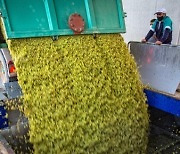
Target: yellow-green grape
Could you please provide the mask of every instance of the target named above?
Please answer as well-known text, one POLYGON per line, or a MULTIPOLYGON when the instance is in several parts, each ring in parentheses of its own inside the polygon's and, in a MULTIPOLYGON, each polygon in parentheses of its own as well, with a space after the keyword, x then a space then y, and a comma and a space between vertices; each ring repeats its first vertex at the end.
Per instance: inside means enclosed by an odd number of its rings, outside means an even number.
POLYGON ((21 110, 19 111, 23 112, 23 98, 22 97, 20 98, 10 99, 5 101, 5 106, 7 110, 21 110))
POLYGON ((9 41, 9 47, 17 69, 19 83, 23 91, 24 96, 23 107, 25 114, 28 118, 30 127, 30 142, 33 143, 35 154, 57 154, 61 153, 72 154, 88 153, 92 154, 103 153, 112 154, 131 153, 135 154, 146 153, 148 137, 149 117, 148 118, 146 100, 140 80, 136 65, 126 46, 120 34, 100 34, 95 40, 92 35, 68 36, 61 36, 57 41, 53 41, 49 37, 38 38, 16 39, 9 41))

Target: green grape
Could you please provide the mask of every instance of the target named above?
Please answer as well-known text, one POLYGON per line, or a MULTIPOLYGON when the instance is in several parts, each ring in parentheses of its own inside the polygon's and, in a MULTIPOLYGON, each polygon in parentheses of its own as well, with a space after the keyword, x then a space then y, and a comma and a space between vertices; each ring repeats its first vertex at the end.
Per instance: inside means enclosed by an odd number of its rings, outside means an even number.
POLYGON ((15 63, 17 69, 18 79, 20 85, 23 91, 23 111, 29 121, 30 128, 29 132, 30 140, 34 147, 34 153, 55 154, 64 153, 68 154, 75 153, 75 154, 86 153, 94 154, 99 153, 115 154, 120 153, 132 153, 137 154, 142 153, 146 153, 148 139, 149 117, 147 111, 146 97, 145 97, 136 64, 132 56, 131 56, 121 35, 117 34, 99 34, 95 40, 92 35, 61 36, 58 40, 54 41, 48 37, 37 38, 15 39, 8 41, 9 48, 15 63))

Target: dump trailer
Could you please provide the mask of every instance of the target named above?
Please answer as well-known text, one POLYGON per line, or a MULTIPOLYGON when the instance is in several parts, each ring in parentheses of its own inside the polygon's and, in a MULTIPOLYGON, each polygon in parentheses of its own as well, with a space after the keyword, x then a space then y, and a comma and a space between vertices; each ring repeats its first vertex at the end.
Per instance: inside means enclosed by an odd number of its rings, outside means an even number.
MULTIPOLYGON (((33 0, 29 1, 19 0, 0 0, 0 9, 1 23, 3 28, 4 34, 3 43, 4 40, 24 38, 43 37, 52 37, 53 40, 57 40, 60 36, 67 35, 71 35, 92 34, 95 38, 97 34, 108 33, 126 33, 124 18, 126 16, 123 10, 122 4, 122 0, 93 0, 95 1, 89 0, 69 0, 71 1, 57 0, 52 1, 50 0, 33 0)), ((1 70, 3 73, 1 77, 2 81, 2 85, 3 95, 2 102, 18 98, 22 95, 22 90, 18 84, 17 75, 15 71, 14 65, 7 46, 1 47, 0 52, 1 70)), ((16 121, 18 120, 18 124, 11 126, 6 125, 2 127, 0 139, 0 146, 3 146, 4 151, 11 153, 13 153, 11 148, 5 143, 4 139, 13 146, 18 144, 20 142, 14 139, 18 136, 27 135, 28 124, 27 120, 23 117, 11 121, 16 121)), ((12 117, 15 118, 14 113, 12 117)), ((4 112, 7 112, 4 108, 4 112)))
POLYGON ((80 0, 76 1, 72 0, 70 1, 56 0, 58 1, 41 0, 37 2, 36 0, 27 1, 19 0, 0 0, 0 9, 1 23, 3 28, 4 34, 0 33, 0 65, 2 85, 1 86, 2 96, 1 101, 6 100, 18 98, 22 95, 22 91, 18 83, 16 69, 15 71, 14 63, 5 40, 19 38, 24 38, 41 37, 50 36, 54 40, 58 39, 58 36, 67 35, 93 34, 95 38, 97 33, 124 33, 126 32, 124 19, 125 15, 123 11, 122 2, 118 0, 112 0, 110 6, 108 0, 98 1, 85 0, 83 1, 80 0))

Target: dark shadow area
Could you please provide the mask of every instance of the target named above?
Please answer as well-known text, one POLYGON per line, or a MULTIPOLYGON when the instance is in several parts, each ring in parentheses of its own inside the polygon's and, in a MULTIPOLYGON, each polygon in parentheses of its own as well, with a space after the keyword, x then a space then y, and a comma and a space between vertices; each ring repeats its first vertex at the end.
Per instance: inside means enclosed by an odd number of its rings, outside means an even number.
POLYGON ((0 27, 0 43, 6 43, 6 42, 4 38, 0 27))
POLYGON ((149 139, 148 150, 148 154, 179 154, 180 152, 180 117, 175 116, 166 112, 164 112, 158 109, 151 107, 149 107, 150 119, 150 130, 149 139))

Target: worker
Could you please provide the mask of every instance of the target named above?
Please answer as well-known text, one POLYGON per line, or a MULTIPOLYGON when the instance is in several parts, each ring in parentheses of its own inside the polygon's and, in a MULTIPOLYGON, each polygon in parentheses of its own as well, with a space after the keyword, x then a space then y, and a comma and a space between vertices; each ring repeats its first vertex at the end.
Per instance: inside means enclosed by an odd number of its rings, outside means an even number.
MULTIPOLYGON (((148 42, 155 43, 157 40, 155 32, 152 37, 148 40, 148 42)), ((157 19, 151 19, 150 22, 150 28, 151 30, 152 26, 156 20, 157 19)))
POLYGON ((150 30, 144 39, 142 39, 142 43, 143 41, 144 43, 148 41, 148 40, 153 36, 154 32, 157 39, 155 43, 155 44, 159 45, 164 44, 171 44, 172 38, 172 19, 171 21, 170 17, 166 16, 166 9, 162 8, 158 10, 157 10, 155 14, 157 15, 157 18, 154 23, 150 29, 150 30))
POLYGON ((154 23, 156 19, 154 19, 154 18, 150 20, 150 29, 154 23))

